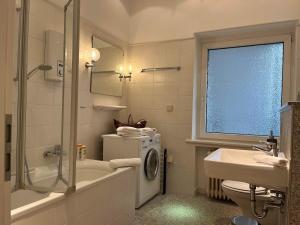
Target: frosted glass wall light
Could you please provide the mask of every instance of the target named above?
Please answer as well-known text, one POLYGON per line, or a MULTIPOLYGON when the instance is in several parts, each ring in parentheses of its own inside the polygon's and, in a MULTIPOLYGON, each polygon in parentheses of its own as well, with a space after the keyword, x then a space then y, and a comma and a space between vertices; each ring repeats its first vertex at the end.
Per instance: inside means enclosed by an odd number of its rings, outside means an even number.
POLYGON ((127 78, 130 82, 131 81, 132 75, 132 66, 130 63, 126 68, 122 65, 120 65, 117 67, 116 74, 119 75, 119 78, 121 82, 123 78, 124 79, 126 80, 127 78))
POLYGON ((94 63, 100 60, 101 56, 100 52, 99 50, 95 48, 91 48, 89 52, 88 53, 88 57, 90 58, 90 62, 86 62, 85 66, 86 68, 90 68, 95 66, 94 63))

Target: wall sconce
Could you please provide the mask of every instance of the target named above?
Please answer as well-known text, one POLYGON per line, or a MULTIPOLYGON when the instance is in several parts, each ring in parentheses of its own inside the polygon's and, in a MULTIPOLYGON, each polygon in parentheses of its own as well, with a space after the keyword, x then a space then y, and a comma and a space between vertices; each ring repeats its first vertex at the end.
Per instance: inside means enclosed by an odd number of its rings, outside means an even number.
POLYGON ((116 74, 119 75, 120 83, 122 80, 123 79, 129 79, 129 81, 131 81, 132 75, 132 66, 133 65, 129 64, 127 74, 126 73, 126 72, 123 65, 118 66, 117 71, 116 69, 116 74))
POLYGON ((91 48, 89 52, 88 53, 88 57, 89 57, 91 61, 90 62, 86 62, 85 65, 86 68, 91 68, 95 66, 94 63, 98 61, 99 61, 99 60, 101 56, 100 52, 99 50, 95 48, 91 48))

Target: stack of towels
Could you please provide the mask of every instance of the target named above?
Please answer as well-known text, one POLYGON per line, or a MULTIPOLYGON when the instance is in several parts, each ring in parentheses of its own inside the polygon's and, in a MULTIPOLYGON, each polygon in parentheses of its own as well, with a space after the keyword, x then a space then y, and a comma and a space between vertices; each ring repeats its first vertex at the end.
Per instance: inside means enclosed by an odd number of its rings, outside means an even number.
POLYGON ((141 132, 142 136, 148 136, 152 137, 157 133, 157 129, 153 128, 149 128, 148 127, 144 128, 141 128, 141 132))
POLYGON ((131 137, 148 136, 152 137, 157 133, 157 129, 153 128, 137 128, 125 126, 117 128, 117 135, 127 137, 131 137))

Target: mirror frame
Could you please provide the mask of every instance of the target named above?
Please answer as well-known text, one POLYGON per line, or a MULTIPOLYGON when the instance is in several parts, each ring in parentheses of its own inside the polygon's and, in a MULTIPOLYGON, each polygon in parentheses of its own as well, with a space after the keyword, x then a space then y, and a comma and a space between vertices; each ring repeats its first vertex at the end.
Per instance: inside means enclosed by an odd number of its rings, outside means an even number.
MULTIPOLYGON (((123 61, 124 62, 125 53, 124 49, 120 46, 111 42, 106 39, 93 34, 91 37, 91 44, 92 48, 96 47, 94 45, 94 38, 96 38, 108 43, 109 44, 121 50, 122 51, 123 61)), ((95 92, 92 91, 92 89, 93 75, 96 75, 92 73, 94 72, 93 71, 94 67, 91 67, 90 74, 90 93, 93 94, 104 95, 109 96, 122 97, 122 94, 121 96, 117 95, 113 95, 103 94, 95 92)), ((124 83, 122 82, 121 82, 122 84, 124 83)))

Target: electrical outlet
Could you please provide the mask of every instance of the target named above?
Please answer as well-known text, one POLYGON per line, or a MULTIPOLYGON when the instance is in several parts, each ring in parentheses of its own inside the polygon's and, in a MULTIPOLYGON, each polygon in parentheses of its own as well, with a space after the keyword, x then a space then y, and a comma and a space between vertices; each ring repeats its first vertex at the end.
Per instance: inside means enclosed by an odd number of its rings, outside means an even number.
POLYGON ((174 105, 169 104, 167 105, 166 106, 166 111, 169 112, 173 112, 174 110, 174 105))

